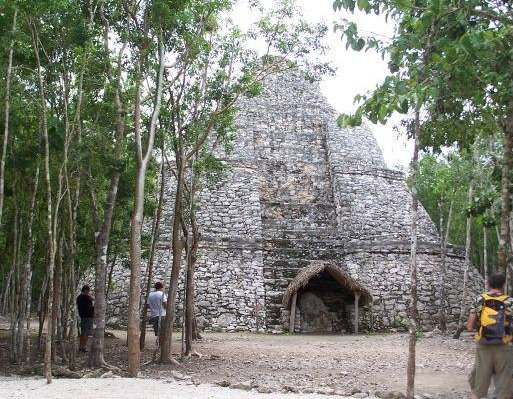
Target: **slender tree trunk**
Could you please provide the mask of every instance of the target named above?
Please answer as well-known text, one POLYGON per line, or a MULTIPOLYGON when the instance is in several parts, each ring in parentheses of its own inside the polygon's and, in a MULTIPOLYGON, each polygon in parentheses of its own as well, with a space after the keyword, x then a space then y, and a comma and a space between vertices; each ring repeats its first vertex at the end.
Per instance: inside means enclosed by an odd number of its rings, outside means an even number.
POLYGON ((117 254, 111 259, 110 264, 110 266, 107 278, 106 291, 106 300, 107 304, 108 302, 110 291, 112 284, 112 279, 115 265, 116 265, 118 259, 117 254))
POLYGON ((19 362, 21 353, 20 355, 17 351, 16 340, 17 334, 18 320, 20 311, 19 304, 20 303, 19 298, 20 293, 19 284, 18 258, 19 224, 19 211, 17 205, 14 205, 14 220, 12 242, 13 248, 12 252, 13 256, 11 268, 13 277, 10 291, 8 296, 9 302, 8 310, 10 322, 10 348, 9 359, 11 363, 15 364, 19 362))
POLYGON ((52 362, 57 363, 57 342, 59 334, 58 331, 60 327, 58 322, 61 302, 61 290, 62 260, 62 236, 60 236, 58 244, 56 249, 57 257, 56 255, 55 270, 53 284, 53 300, 52 298, 53 306, 52 312, 50 315, 52 322, 52 362))
MULTIPOLYGON (((108 366, 104 359, 104 344, 106 321, 106 289, 107 275, 108 253, 110 234, 116 201, 120 178, 120 172, 114 171, 111 177, 109 191, 103 212, 103 221, 101 225, 96 225, 95 248, 96 261, 95 264, 95 305, 93 338, 88 362, 90 366, 99 367, 104 367, 108 366)), ((124 112, 121 99, 122 71, 122 58, 125 48, 124 43, 118 54, 116 79, 114 79, 110 65, 107 70, 108 82, 116 82, 116 87, 114 92, 116 145, 115 154, 119 160, 121 158, 125 147, 124 142, 124 134, 125 130, 124 117, 124 112)), ((106 20, 101 9, 101 16, 105 24, 104 39, 104 46, 106 51, 109 52, 109 43, 108 39, 109 29, 108 20, 106 20)), ((93 210, 97 216, 99 214, 97 210, 93 210)), ((94 196, 92 190, 90 195, 94 196)), ((95 218, 98 222, 98 216, 95 218)), ((90 17, 93 18, 92 12, 90 17)))
POLYGON ((45 274, 42 286, 40 292, 38 300, 38 332, 37 347, 38 353, 41 351, 42 347, 43 330, 46 317, 47 296, 48 276, 45 274))
MULTIPOLYGON (((467 301, 467 290, 468 276, 470 265, 471 236, 472 217, 469 212, 467 215, 466 232, 465 258, 464 263, 464 267, 463 284, 459 318, 458 321, 458 327, 453 337, 455 339, 459 339, 460 335, 464 330, 464 320, 466 315, 467 301)), ((467 202, 470 204, 472 200, 473 192, 473 182, 470 182, 468 192, 467 202)))
POLYGON ((411 246, 410 269, 410 277, 411 285, 410 290, 409 331, 408 356, 407 367, 407 375, 406 398, 413 399, 415 390, 415 379, 416 341, 416 337, 418 321, 417 298, 417 237, 418 215, 417 181, 418 165, 418 160, 420 133, 420 119, 419 111, 416 111, 414 125, 414 150, 412 162, 412 200, 411 223, 411 246))
POLYGON ((446 271, 446 240, 444 220, 445 206, 445 199, 443 193, 439 199, 440 225, 440 233, 441 255, 440 283, 439 294, 440 305, 439 312, 439 328, 441 332, 446 332, 447 328, 446 323, 446 293, 445 289, 446 271))
POLYGON ((143 157, 143 152, 141 136, 141 82, 137 83, 136 94, 134 124, 137 158, 137 165, 134 210, 131 221, 130 267, 131 271, 130 275, 127 340, 128 344, 128 372, 133 378, 138 375, 140 367, 140 345, 139 341, 140 313, 139 314, 141 283, 141 233, 144 203, 144 184, 147 167, 152 155, 155 133, 161 107, 164 67, 164 53, 162 33, 159 29, 158 46, 158 55, 159 63, 156 87, 156 98, 149 129, 146 151, 143 157))
POLYGON ((499 243, 498 256, 498 273, 505 273, 508 262, 509 237, 510 235, 509 227, 510 201, 510 175, 512 158, 513 140, 513 102, 512 100, 508 106, 507 112, 506 125, 504 129, 503 152, 502 175, 502 198, 501 219, 499 243))
POLYGON ((107 365, 104 359, 104 343, 106 320, 106 290, 107 268, 107 257, 110 233, 119 183, 120 176, 120 172, 115 172, 111 178, 110 188, 105 207, 103 217, 103 224, 100 232, 97 233, 95 241, 96 260, 95 275, 95 304, 94 321, 95 327, 93 331, 93 336, 90 355, 88 361, 90 366, 99 367, 107 365))
POLYGON ((7 314, 9 313, 10 309, 9 310, 10 305, 9 301, 10 297, 10 292, 12 288, 13 281, 15 277, 13 268, 11 267, 5 280, 5 286, 3 292, 2 310, 2 314, 8 315, 7 314))
POLYGON ((14 37, 16 30, 18 8, 16 7, 14 11, 12 27, 12 38, 10 44, 8 58, 8 63, 6 77, 6 88, 4 108, 4 133, 2 149, 2 153, 0 161, 0 227, 2 224, 3 207, 4 197, 4 190, 5 168, 7 149, 9 138, 9 127, 10 105, 11 84, 12 66, 14 46, 14 37))
POLYGON ((74 198, 71 198, 71 189, 68 177, 67 181, 69 224, 69 228, 70 232, 69 237, 69 274, 68 295, 70 299, 69 305, 70 323, 69 333, 71 349, 70 351, 69 364, 70 369, 75 369, 76 363, 77 338, 78 334, 77 325, 77 311, 75 301, 75 297, 77 290, 76 265, 76 260, 77 244, 76 240, 77 236, 77 221, 80 202, 80 176, 76 183, 74 198))
MULTIPOLYGON (((130 267, 131 271, 130 276, 128 313, 128 329, 127 333, 128 353, 128 369, 130 376, 137 377, 139 372, 140 364, 139 327, 139 309, 141 274, 141 232, 143 212, 144 190, 144 174, 146 170, 146 166, 141 157, 138 157, 138 161, 135 185, 135 198, 134 211, 132 215, 131 226, 131 237, 130 244, 131 248, 130 261, 130 267)), ((141 88, 137 86, 135 120, 136 130, 138 130, 140 136, 140 108, 141 88)), ((137 150, 142 150, 140 146, 137 150)))
POLYGON ((453 217, 454 201, 454 197, 456 193, 455 189, 452 194, 449 209, 445 232, 445 241, 446 245, 449 242, 450 228, 452 224, 453 217))
MULTIPOLYGON (((148 298, 151 288, 151 283, 153 279, 154 259, 157 245, 159 238, 160 223, 162 215, 165 190, 166 176, 166 168, 164 160, 161 161, 160 180, 160 186, 158 202, 152 231, 150 253, 148 265, 148 269, 146 287, 146 294, 144 304, 142 308, 141 335, 140 333, 140 349, 144 350, 145 346, 146 330, 146 325, 148 321, 147 312, 146 310, 148 302, 148 298)), ((162 152, 164 155, 165 149, 164 144, 162 147, 162 152)))
POLYGON ((37 69, 36 69, 39 85, 41 121, 42 133, 44 144, 45 181, 47 190, 47 236, 48 258, 46 274, 48 281, 47 297, 48 295, 47 313, 49 316, 47 320, 47 332, 45 342, 44 367, 44 375, 48 383, 52 383, 52 363, 51 359, 52 347, 52 334, 53 328, 51 315, 53 311, 53 285, 55 254, 55 238, 53 233, 52 202, 51 172, 50 169, 50 155, 46 111, 45 87, 41 71, 41 64, 39 54, 39 39, 37 33, 36 27, 32 25, 32 38, 37 69))
POLYGON ((175 313, 175 307, 178 289, 178 285, 182 259, 183 245, 183 241, 180 234, 181 228, 181 221, 183 217, 183 189, 184 181, 184 156, 183 145, 179 146, 177 154, 177 169, 176 174, 177 186, 175 194, 175 198, 172 233, 172 262, 171 275, 166 313, 167 315, 164 325, 164 337, 161 349, 161 362, 166 363, 172 363, 173 361, 171 354, 172 330, 175 313))
POLYGON ((38 190, 39 178, 39 162, 36 167, 33 192, 31 194, 28 225, 27 232, 27 252, 25 261, 22 268, 21 291, 23 292, 22 297, 21 310, 18 322, 18 333, 19 335, 16 340, 18 346, 18 351, 25 361, 30 361, 30 319, 31 297, 31 282, 32 278, 31 263, 32 257, 34 250, 33 229, 33 225, 35 213, 36 198, 38 190))
POLYGON ((488 230, 486 226, 483 226, 483 257, 484 279, 485 291, 489 290, 488 289, 488 273, 489 275, 488 268, 488 230))
POLYGON ((199 240, 199 233, 197 224, 194 215, 191 215, 191 237, 187 257, 187 267, 186 292, 185 321, 185 357, 189 357, 193 353, 194 323, 194 295, 195 297, 194 283, 195 267, 197 259, 197 255, 199 240))

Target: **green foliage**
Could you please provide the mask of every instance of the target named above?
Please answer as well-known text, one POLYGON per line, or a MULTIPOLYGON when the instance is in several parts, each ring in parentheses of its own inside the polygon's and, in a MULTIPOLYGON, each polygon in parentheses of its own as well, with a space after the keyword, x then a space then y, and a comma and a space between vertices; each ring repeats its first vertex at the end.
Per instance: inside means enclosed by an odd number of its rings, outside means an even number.
POLYGON ((367 50, 377 51, 389 59, 389 74, 372 93, 355 97, 360 106, 354 115, 342 115, 338 122, 343 126, 361 124, 363 114, 373 123, 384 123, 395 112, 406 114, 410 110, 424 110, 421 131, 421 146, 426 149, 431 148, 437 151, 455 144, 460 148, 469 148, 478 136, 495 134, 504 123, 505 105, 512 101, 512 83, 513 38, 506 32, 512 32, 511 4, 502 0, 494 4, 479 0, 455 1, 428 0, 420 2, 408 0, 380 1, 335 0, 333 5, 335 10, 361 11, 383 15, 395 23, 394 37, 384 42, 380 37, 360 35, 355 23, 345 20, 336 26, 348 46, 356 51, 367 50))
MULTIPOLYGON (((31 194, 34 189, 37 166, 43 171, 44 144, 42 138, 43 114, 47 120, 50 149, 50 178, 57 237, 63 237, 62 259, 66 277, 74 263, 78 278, 89 272, 95 261, 94 242, 106 211, 112 180, 119 176, 109 243, 108 261, 126 259, 130 242, 129 234, 134 203, 134 189, 137 169, 135 111, 136 90, 141 89, 142 95, 140 131, 144 141, 151 122, 158 65, 158 42, 163 44, 166 57, 165 85, 162 108, 157 125, 156 143, 158 148, 167 147, 167 154, 154 151, 158 158, 149 165, 145 180, 145 218, 155 215, 158 163, 183 151, 188 189, 198 192, 203 186, 218 183, 228 171, 223 158, 232 153, 235 137, 236 102, 243 96, 252 97, 261 94, 263 78, 286 69, 298 69, 311 81, 333 71, 321 57, 326 48, 321 40, 328 29, 323 25, 310 25, 302 19, 293 1, 280 1, 247 32, 243 32, 225 17, 234 2, 230 0, 159 0, 148 2, 54 0, 46 1, 26 0, 0 1, 0 69, 4 77, 7 67, 9 49, 13 41, 13 75, 11 89, 9 136, 6 165, 4 215, 0 232, 0 245, 4 254, 0 263, 0 293, 7 284, 7 277, 14 260, 26 261, 29 247, 23 242, 19 253, 13 243, 15 233, 24 240, 27 236, 31 194), (41 107, 34 41, 39 51, 45 104, 41 107), (264 40, 268 46, 267 54, 258 54, 250 48, 253 40, 264 40), (14 35, 11 30, 15 7, 19 12, 17 29, 14 35), (76 221, 76 233, 71 230, 76 221)), ((33 225, 34 245, 32 260, 34 298, 38 297, 44 281, 47 258, 46 227, 46 186, 41 172, 39 176, 33 225)), ((0 82, 0 100, 3 107, 6 96, 6 84, 3 78, 0 82)), ((149 237, 143 236, 143 251, 148 249, 149 237)), ((2 111, 0 121, 3 133, 4 115, 2 111)), ((258 5, 254 4, 254 12, 260 12, 258 5)))
POLYGON ((466 231, 466 219, 469 213, 472 217, 471 260, 481 271, 483 267, 483 228, 489 229, 488 254, 489 262, 488 267, 495 265, 498 240, 495 229, 500 218, 499 212, 500 206, 500 175, 494 177, 493 166, 494 159, 498 156, 490 142, 478 141, 472 148, 472 154, 467 154, 454 151, 447 156, 426 154, 420 159, 417 186, 418 198, 439 229, 440 211, 440 201, 444 201, 444 219, 447 226, 451 204, 453 208, 453 213, 448 236, 449 243, 461 246, 465 245, 466 231), (468 186, 471 182, 474 188, 474 194, 470 204, 467 199, 468 186))

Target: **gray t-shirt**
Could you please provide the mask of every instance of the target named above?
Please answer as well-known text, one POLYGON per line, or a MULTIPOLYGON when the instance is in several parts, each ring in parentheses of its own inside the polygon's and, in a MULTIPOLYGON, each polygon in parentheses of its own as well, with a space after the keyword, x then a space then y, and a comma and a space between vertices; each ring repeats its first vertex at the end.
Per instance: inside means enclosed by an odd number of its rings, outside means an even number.
POLYGON ((166 294, 161 291, 155 291, 151 292, 148 298, 148 303, 150 311, 150 318, 160 316, 166 316, 166 310, 163 306, 163 302, 167 302, 167 298, 166 294))

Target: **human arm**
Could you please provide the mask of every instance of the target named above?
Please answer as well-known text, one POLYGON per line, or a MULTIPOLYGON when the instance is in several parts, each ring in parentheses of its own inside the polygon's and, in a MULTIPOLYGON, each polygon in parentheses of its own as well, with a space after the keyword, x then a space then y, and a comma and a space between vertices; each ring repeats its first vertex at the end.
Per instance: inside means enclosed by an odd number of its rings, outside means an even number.
POLYGON ((167 307, 167 295, 164 293, 163 292, 162 299, 162 305, 163 309, 166 309, 167 307))
POLYGON ((472 308, 471 306, 469 317, 467 321, 466 328, 469 332, 473 331, 477 328, 479 320, 478 319, 478 314, 480 314, 482 308, 483 302, 483 297, 479 295, 474 302, 472 308))
POLYGON ((475 313, 471 313, 467 321, 466 328, 468 329, 466 330, 470 332, 474 331, 475 328, 477 323, 477 314, 475 313))

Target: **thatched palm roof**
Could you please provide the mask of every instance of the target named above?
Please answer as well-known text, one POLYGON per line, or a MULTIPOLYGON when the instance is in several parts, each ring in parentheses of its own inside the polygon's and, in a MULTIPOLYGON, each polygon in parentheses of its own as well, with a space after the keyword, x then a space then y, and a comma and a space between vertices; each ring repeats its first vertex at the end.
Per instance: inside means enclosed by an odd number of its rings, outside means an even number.
POLYGON ((292 296, 302 288, 307 285, 310 280, 316 276, 324 272, 330 275, 334 280, 338 282, 343 289, 353 293, 357 292, 361 293, 360 302, 363 305, 372 301, 372 297, 368 290, 355 280, 346 272, 342 270, 334 263, 321 261, 314 261, 308 266, 301 269, 297 275, 288 286, 284 294, 282 303, 284 307, 288 309, 290 307, 292 296))

